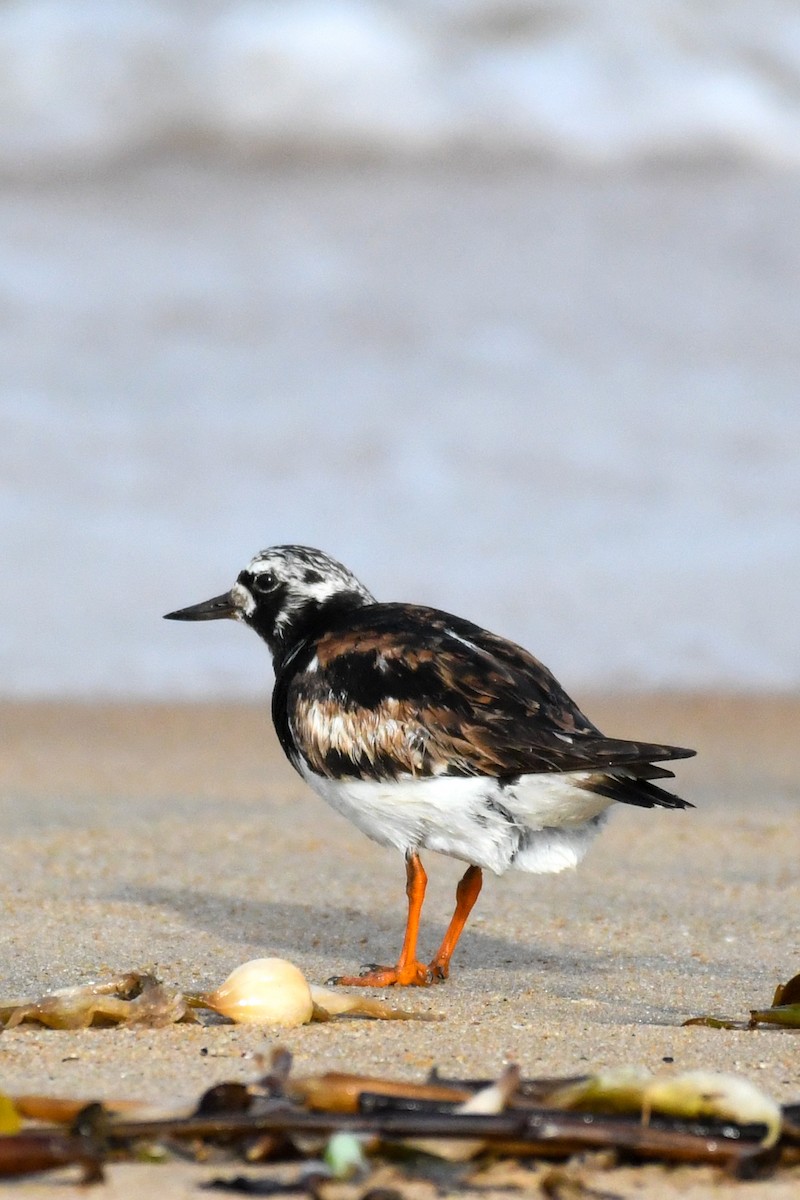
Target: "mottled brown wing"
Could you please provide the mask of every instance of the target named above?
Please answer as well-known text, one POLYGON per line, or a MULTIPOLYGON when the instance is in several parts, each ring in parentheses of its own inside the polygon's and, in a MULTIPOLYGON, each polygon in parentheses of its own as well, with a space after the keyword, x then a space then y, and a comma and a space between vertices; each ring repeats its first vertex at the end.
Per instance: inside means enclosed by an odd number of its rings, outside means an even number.
POLYGON ((611 767, 642 767, 641 779, 667 774, 651 762, 688 756, 694 752, 675 747, 605 738, 578 708, 547 669, 525 650, 464 620, 438 610, 406 605, 370 605, 349 615, 346 627, 331 631, 306 648, 292 665, 291 679, 278 679, 273 709, 278 729, 290 757, 302 756, 314 772, 331 777, 396 778, 403 775, 488 775, 510 778, 524 773, 604 770, 611 767))

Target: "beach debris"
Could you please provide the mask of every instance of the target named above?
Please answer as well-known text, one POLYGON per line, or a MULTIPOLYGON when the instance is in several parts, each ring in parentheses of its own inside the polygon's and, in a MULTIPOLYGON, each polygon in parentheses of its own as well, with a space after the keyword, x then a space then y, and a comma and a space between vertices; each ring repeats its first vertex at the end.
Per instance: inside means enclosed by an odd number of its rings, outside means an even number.
MULTIPOLYGON (((588 1171, 569 1165, 565 1167, 558 1166, 545 1171, 537 1180, 539 1192, 546 1200, 624 1200, 618 1193, 592 1187, 587 1181, 588 1171)), ((521 1180, 516 1180, 517 1189, 525 1186, 521 1180)), ((510 1179, 505 1186, 514 1186, 514 1181, 510 1179)))
POLYGON ((327 1020, 340 1015, 369 1018, 379 1020, 413 1020, 435 1022, 444 1020, 444 1015, 440 1013, 403 1009, 359 993, 351 993, 339 989, 335 990, 311 984, 310 989, 314 1007, 313 1020, 327 1020))
POLYGON ((746 1021, 707 1015, 697 1017, 688 1019, 681 1023, 684 1027, 693 1026, 698 1026, 717 1029, 735 1030, 733 1029, 744 1030, 750 1028, 750 1024, 746 1021))
POLYGON ((315 1021, 327 1021, 342 1015, 384 1020, 413 1020, 434 1021, 444 1019, 438 1014, 401 1009, 358 993, 335 991, 309 984, 298 967, 284 959, 274 957, 251 960, 237 967, 217 989, 207 993, 187 992, 168 987, 150 972, 128 971, 106 980, 58 989, 35 1000, 0 1003, 0 1028, 11 1029, 27 1022, 61 1030, 74 1030, 95 1026, 136 1025, 155 1028, 181 1022, 198 1023, 197 1009, 207 1009, 233 1022, 292 1027, 315 1021))
POLYGON ((416 1084, 405 1081, 344 1072, 327 1072, 319 1075, 288 1078, 286 1085, 287 1094, 296 1102, 316 1111, 351 1113, 371 1111, 383 1101, 389 1101, 393 1098, 401 1098, 406 1110, 415 1105, 448 1104, 457 1105, 468 1099, 474 1092, 470 1087, 434 1082, 416 1084))
POLYGON ((777 984, 771 1006, 764 1008, 751 1008, 748 1020, 716 1016, 707 1014, 689 1019, 683 1022, 684 1026, 701 1026, 719 1029, 734 1030, 756 1029, 761 1023, 792 1029, 800 1028, 800 974, 796 974, 785 984, 777 984))
POLYGON ((800 974, 796 974, 785 984, 779 984, 776 989, 772 1002, 773 1006, 783 1006, 794 1005, 800 1003, 800 974))
MULTIPOLYGON (((231 1194, 253 1196, 307 1196, 314 1200, 321 1200, 325 1193, 322 1189, 325 1184, 342 1182, 334 1179, 325 1163, 309 1160, 292 1179, 284 1180, 240 1175, 213 1178, 198 1186, 204 1191, 219 1191, 231 1194)), ((362 1194, 361 1200, 405 1200, 400 1192, 388 1194, 382 1190, 373 1196, 375 1189, 371 1188, 362 1194)), ((349 1200, 356 1195, 350 1188, 344 1191, 349 1200)))
POLYGON ((754 1028, 761 1024, 767 1024, 781 1026, 785 1028, 800 1028, 800 1004, 796 1003, 789 1005, 776 1005, 764 1010, 751 1010, 748 1028, 754 1028))
POLYGON ((7 1136, 19 1133, 22 1127, 21 1115, 16 1103, 7 1095, 0 1092, 0 1136, 7 1136))
POLYGON ((561 1107, 573 1111, 629 1114, 642 1112, 646 1087, 653 1079, 652 1073, 642 1067, 626 1066, 607 1070, 554 1088, 547 1097, 547 1102, 555 1107, 561 1107))
MULTIPOLYGON (((453 1113, 458 1115, 473 1114, 491 1115, 503 1112, 519 1084, 520 1074, 517 1065, 509 1065, 496 1082, 491 1083, 477 1091, 468 1099, 454 1108, 453 1113)), ((451 1139, 441 1137, 425 1139, 407 1139, 404 1144, 407 1148, 452 1162, 466 1161, 477 1156, 486 1148, 486 1139, 451 1139)))
POLYGON ((309 984, 300 969, 285 959, 271 957, 251 960, 234 969, 221 986, 211 993, 187 993, 189 1004, 208 1008, 235 1022, 293 1027, 316 1021, 327 1021, 339 1015, 385 1020, 441 1020, 440 1015, 400 1009, 360 994, 337 991, 309 984))
POLYGON ((605 1071, 553 1090, 548 1097, 548 1103, 574 1111, 605 1113, 640 1114, 645 1124, 650 1122, 653 1112, 691 1120, 701 1116, 735 1120, 741 1124, 761 1124, 765 1130, 761 1145, 771 1146, 777 1138, 781 1128, 781 1109, 774 1100, 742 1076, 701 1070, 657 1076, 642 1067, 623 1067, 605 1071))
POLYGON ((709 1117, 731 1120, 743 1125, 751 1124, 762 1125, 767 1129, 761 1140, 761 1146, 770 1147, 777 1142, 782 1126, 782 1114, 780 1106, 762 1090, 743 1077, 725 1073, 696 1070, 669 1077, 651 1079, 643 1089, 643 1119, 648 1122, 653 1112, 689 1119, 709 1117))
MULTIPOLYGON (((20 1118, 28 1120, 56 1125, 71 1125, 86 1107, 86 1099, 25 1093, 14 1095, 11 1099, 20 1118)), ((192 1106, 159 1103, 123 1098, 103 1100, 103 1107, 109 1114, 117 1116, 160 1117, 164 1116, 187 1115, 192 1110, 192 1106)))
POLYGON ((771 1006, 766 1009, 754 1009, 750 1011, 749 1027, 753 1028, 762 1023, 781 1026, 789 1028, 800 1028, 800 974, 796 974, 785 984, 780 984, 776 987, 771 1006))
MULTIPOLYGON (((106 1161, 155 1161, 175 1154, 207 1162, 209 1156, 263 1168, 267 1175, 254 1177, 252 1190, 261 1194, 288 1191, 286 1169, 298 1171, 293 1189, 315 1194, 322 1182, 358 1178, 362 1187, 394 1170, 398 1183, 418 1175, 465 1184, 495 1161, 567 1160, 601 1151, 606 1160, 712 1164, 741 1179, 800 1159, 800 1130, 794 1122, 800 1105, 783 1110, 745 1080, 698 1072, 645 1078, 640 1069, 600 1073, 582 1078, 526 1080, 512 1064, 495 1079, 420 1084, 352 1076, 328 1078, 329 1111, 322 1104, 326 1090, 308 1079, 292 1081, 288 1051, 276 1049, 270 1070, 251 1083, 229 1082, 211 1086, 191 1109, 160 1116, 115 1112, 98 1103, 81 1106, 66 1125, 26 1123, 19 1133, 0 1137, 0 1179, 75 1163, 88 1179, 98 1178, 106 1161), (641 1084, 642 1104, 637 1112, 608 1111, 609 1106, 627 1107, 626 1093, 641 1084), (551 1099, 561 1093, 575 1108, 556 1107, 551 1099), (273 1165, 281 1170, 280 1178, 268 1174, 273 1165), (343 1098, 355 1106, 342 1112, 343 1098), (550 1096, 543 1105, 530 1097, 550 1096)), ((239 1176, 218 1186, 240 1191, 235 1181, 239 1176)), ((70 1110, 63 1099, 58 1103, 65 1118, 70 1110)), ((27 1097, 28 1112, 36 1108, 35 1098, 27 1097)))
POLYGON ((0 1137, 0 1179, 14 1178, 43 1172, 67 1166, 77 1165, 82 1169, 81 1182, 85 1184, 100 1182, 104 1180, 103 1167, 104 1153, 101 1147, 92 1144, 89 1138, 56 1131, 41 1132, 33 1131, 0 1137))
POLYGON ((196 1018, 181 992, 168 988, 151 973, 133 971, 115 976, 109 980, 63 988, 46 994, 37 1000, 0 1004, 0 1022, 6 1030, 24 1023, 37 1023, 53 1029, 72 1030, 87 1028, 93 1025, 139 1025, 155 1028, 182 1021, 195 1022, 196 1018))
POLYGON ((364 1153, 364 1138, 349 1132, 335 1132, 330 1137, 325 1148, 323 1160, 333 1178, 339 1180, 348 1180, 365 1176, 368 1171, 367 1163, 364 1153))
POLYGON ((293 1027, 306 1024, 313 1019, 314 1005, 309 984, 298 967, 284 959, 272 957, 251 960, 235 968, 215 991, 204 994, 189 994, 190 1003, 207 1008, 235 1022, 293 1027))

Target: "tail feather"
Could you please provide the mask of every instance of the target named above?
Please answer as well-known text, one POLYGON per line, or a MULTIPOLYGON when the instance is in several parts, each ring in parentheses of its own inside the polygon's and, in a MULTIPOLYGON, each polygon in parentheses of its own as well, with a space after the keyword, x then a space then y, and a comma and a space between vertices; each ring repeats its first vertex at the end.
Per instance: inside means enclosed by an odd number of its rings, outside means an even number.
POLYGON ((634 777, 640 780, 666 779, 675 777, 675 773, 669 769, 651 764, 644 764, 636 767, 634 777))
POLYGON ((643 771, 635 776, 618 772, 593 775, 586 785, 590 790, 619 802, 640 807, 651 808, 683 809, 695 807, 692 803, 650 782, 651 778, 673 777, 674 773, 651 767, 645 778, 643 771))

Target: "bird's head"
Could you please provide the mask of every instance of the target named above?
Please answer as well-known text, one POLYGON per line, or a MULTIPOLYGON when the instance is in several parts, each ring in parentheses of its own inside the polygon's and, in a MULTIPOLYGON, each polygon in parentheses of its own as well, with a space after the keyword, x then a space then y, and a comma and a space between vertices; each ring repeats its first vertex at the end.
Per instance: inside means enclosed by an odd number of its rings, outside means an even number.
POLYGON ((205 602, 166 614, 167 619, 193 621, 233 618, 252 626, 267 643, 277 663, 322 619, 333 617, 335 613, 374 602, 374 597, 346 567, 322 551, 304 546, 282 545, 258 553, 241 572, 230 591, 205 602))

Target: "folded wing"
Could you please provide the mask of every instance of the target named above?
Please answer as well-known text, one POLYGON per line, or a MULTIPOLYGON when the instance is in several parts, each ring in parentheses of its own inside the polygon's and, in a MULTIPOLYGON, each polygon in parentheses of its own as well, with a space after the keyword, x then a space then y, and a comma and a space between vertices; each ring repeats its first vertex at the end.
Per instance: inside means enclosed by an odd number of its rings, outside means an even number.
POLYGON ((334 630, 302 649, 287 680, 277 679, 273 708, 278 731, 291 758, 302 757, 314 772, 334 778, 352 776, 393 779, 410 775, 422 778, 438 775, 489 775, 504 779, 542 772, 587 773, 586 787, 630 804, 682 806, 686 803, 650 783, 673 773, 652 764, 690 756, 695 752, 681 747, 604 737, 580 710, 545 666, 522 648, 471 623, 437 610, 407 604, 370 605, 349 617, 346 629, 334 630))

